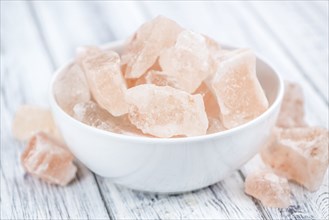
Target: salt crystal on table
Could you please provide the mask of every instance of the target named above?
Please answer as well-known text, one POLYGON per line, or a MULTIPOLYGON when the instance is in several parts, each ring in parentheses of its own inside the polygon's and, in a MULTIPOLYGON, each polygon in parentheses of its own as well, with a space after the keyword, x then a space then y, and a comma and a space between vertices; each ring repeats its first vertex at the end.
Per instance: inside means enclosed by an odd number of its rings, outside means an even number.
POLYGON ((99 49, 95 48, 89 48, 79 57, 78 61, 82 66, 86 76, 93 97, 100 106, 105 109, 109 112, 114 116, 119 116, 127 113, 127 106, 124 100, 124 95, 127 88, 126 84, 121 72, 120 59, 119 55, 113 51, 108 51, 104 52, 99 49))
POLYGON ((182 28, 175 22, 167 18, 162 16, 158 16, 152 20, 143 24, 129 41, 127 46, 122 55, 122 59, 123 63, 127 65, 125 73, 125 78, 138 78, 144 74, 156 61, 160 54, 163 50, 172 46, 175 42, 179 33, 182 31, 182 28))
POLYGON ((73 158, 72 154, 62 147, 48 136, 43 133, 38 133, 32 137, 29 142, 21 157, 21 162, 26 171, 33 175, 38 177, 49 183, 58 184, 63 186, 66 185, 75 177, 77 169, 73 162, 73 158))
POLYGON ((53 119, 51 111, 45 108, 29 105, 24 105, 19 107, 16 113, 13 121, 12 130, 14 137, 22 141, 28 140, 30 138, 35 134, 41 131, 47 133, 58 140, 62 142, 62 138, 58 129, 57 128, 53 119))
POLYGON ((199 34, 195 33, 191 31, 184 31, 179 34, 175 46, 166 50, 160 55, 159 62, 164 75, 165 74, 174 77, 177 84, 177 88, 185 91, 189 93, 193 93, 201 84, 203 80, 207 78, 210 74, 211 65, 209 57, 209 51, 207 43, 205 37, 199 34))
POLYGON ((73 107, 76 103, 83 102, 90 100, 91 96, 89 91, 88 84, 83 71, 79 65, 73 63, 68 70, 58 75, 57 79, 54 83, 54 89, 53 87, 55 97, 58 104, 64 111, 71 115, 72 115, 72 111, 73 107))
POLYGON ((302 127, 298 128, 275 129, 273 141, 262 151, 261 155, 264 162, 269 166, 278 174, 286 177, 299 183, 312 191, 317 190, 320 186, 328 166, 328 151, 329 145, 328 136, 329 134, 327 130, 323 128, 313 127, 302 127))
POLYGON ((264 206, 270 207, 283 208, 287 208, 290 204, 290 190, 289 185, 287 179, 280 177, 269 171, 259 171, 252 173, 246 177, 245 184, 245 192, 249 195, 255 198, 260 200, 264 206))
POLYGON ((280 111, 277 122, 277 126, 280 127, 299 127, 304 126, 306 125, 304 121, 304 101, 302 88, 298 84, 289 82, 285 82, 285 92, 280 111))
POLYGON ((142 132, 138 130, 135 126, 131 124, 127 116, 128 115, 124 115, 119 117, 115 117, 110 114, 105 110, 100 107, 93 101, 87 101, 89 102, 84 102, 76 104, 73 109, 74 112, 73 117, 82 122, 93 127, 112 132, 136 136, 145 136, 142 132))
POLYGON ((227 58, 220 63, 216 73, 210 83, 213 91, 217 98, 221 113, 221 118, 224 126, 229 129, 236 127, 249 121, 255 118, 264 112, 268 107, 268 101, 256 75, 256 58, 250 49, 240 49, 230 53, 230 56, 226 55, 227 58))
POLYGON ((126 95, 126 100, 129 105, 129 119, 134 125, 145 133, 160 137, 170 137, 178 135, 194 136, 207 134, 206 133, 208 126, 208 120, 204 108, 204 104, 201 95, 191 95, 183 91, 178 90, 168 86, 157 86, 150 84, 144 84, 128 89, 126 95))

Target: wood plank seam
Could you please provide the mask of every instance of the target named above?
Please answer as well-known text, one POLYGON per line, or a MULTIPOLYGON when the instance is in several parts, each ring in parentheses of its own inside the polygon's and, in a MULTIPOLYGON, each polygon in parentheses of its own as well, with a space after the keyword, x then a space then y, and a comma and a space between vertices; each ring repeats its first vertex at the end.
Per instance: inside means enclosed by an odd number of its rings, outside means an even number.
MULTIPOLYGON (((46 40, 42 30, 43 29, 39 20, 38 16, 34 7, 32 4, 33 3, 28 1, 26 2, 32 17, 38 31, 40 39, 41 39, 42 45, 45 50, 53 68, 54 70, 57 66, 57 64, 55 62, 54 58, 51 53, 50 48, 46 40)), ((100 194, 100 196, 102 199, 102 201, 106 211, 107 211, 108 219, 113 219, 113 215, 111 215, 110 211, 107 206, 102 193, 101 192, 98 181, 94 173, 92 173, 95 183, 96 181, 97 188, 100 194)))
POLYGON ((263 27, 265 29, 270 33, 273 35, 273 39, 280 45, 283 50, 288 56, 292 62, 299 71, 301 74, 309 83, 323 101, 325 104, 329 105, 329 102, 323 94, 314 83, 311 77, 308 76, 308 75, 298 63, 298 62, 283 42, 281 38, 271 29, 268 27, 257 10, 255 9, 253 5, 249 4, 247 6, 252 12, 251 14, 256 18, 263 27))

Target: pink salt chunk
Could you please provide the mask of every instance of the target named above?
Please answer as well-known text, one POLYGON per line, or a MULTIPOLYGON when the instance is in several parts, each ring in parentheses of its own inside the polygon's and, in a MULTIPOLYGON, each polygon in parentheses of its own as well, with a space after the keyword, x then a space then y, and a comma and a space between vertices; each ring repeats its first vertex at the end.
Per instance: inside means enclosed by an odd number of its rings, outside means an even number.
POLYGON ((72 111, 73 107, 76 103, 83 102, 90 100, 91 96, 89 91, 88 84, 83 71, 79 65, 73 63, 68 70, 61 73, 57 78, 54 84, 54 94, 57 102, 60 107, 66 112, 72 116, 72 111))
POLYGON ((170 47, 174 45, 178 35, 183 29, 175 22, 167 18, 162 16, 158 16, 152 20, 142 25, 137 31, 130 39, 122 55, 122 60, 124 65, 126 65, 125 78, 138 78, 144 74, 156 61, 160 54, 163 50, 170 47))
POLYGON ((304 100, 302 88, 298 84, 289 82, 285 82, 285 92, 277 122, 277 126, 280 127, 286 127, 284 128, 293 127, 299 127, 306 126, 305 122, 304 121, 304 100))
POLYGON ((302 127, 298 128, 275 129, 273 141, 262 151, 261 155, 264 162, 269 166, 278 174, 286 177, 291 180, 293 180, 312 191, 316 191, 321 185, 328 166, 328 147, 329 149, 328 132, 326 129, 315 127, 302 127))
POLYGON ((211 134, 220 132, 226 130, 227 130, 223 125, 219 118, 214 118, 208 117, 209 125, 207 130, 207 134, 211 134))
POLYGON ((108 51, 104 52, 99 49, 95 48, 89 48, 79 57, 79 61, 83 68, 93 97, 100 106, 105 109, 114 116, 119 116, 127 113, 127 105, 124 100, 124 95, 127 88, 126 84, 121 72, 120 61, 120 57, 116 52, 112 51, 108 51))
POLYGON ((136 81, 136 85, 145 84, 153 84, 159 86, 166 86, 177 87, 177 83, 175 80, 175 78, 160 71, 154 70, 149 70, 144 76, 140 78, 136 81))
POLYGON ((245 183, 245 193, 255 198, 260 200, 264 206, 270 207, 281 208, 287 208, 290 204, 290 190, 289 185, 287 179, 280 177, 269 171, 257 171, 247 176, 245 183))
POLYGON ((47 182, 64 186, 68 184, 75 177, 77 169, 73 162, 73 157, 70 152, 69 152, 59 145, 47 135, 43 133, 38 133, 31 138, 26 148, 21 156, 21 162, 26 171, 39 178, 47 182))
POLYGON ((22 141, 26 141, 34 135, 39 132, 44 132, 61 141, 62 139, 61 135, 54 122, 51 111, 45 108, 36 106, 28 105, 22 105, 17 111, 14 118, 12 127, 12 131, 15 138, 22 141))
POLYGON ((202 83, 200 87, 196 90, 194 94, 199 94, 203 96, 203 100, 204 102, 205 108, 208 118, 210 117, 215 118, 219 118, 220 114, 220 110, 216 98, 205 83, 202 83))
POLYGON ((168 75, 174 77, 177 84, 177 88, 185 91, 189 93, 193 93, 201 84, 203 80, 207 78, 210 74, 211 65, 209 57, 209 51, 207 43, 205 37, 199 34, 189 31, 182 31, 179 35, 175 46, 170 48, 166 50, 160 55, 159 62, 163 73, 168 75))
POLYGON ((73 109, 74 112, 73 117, 82 122, 93 127, 104 130, 116 133, 135 136, 146 136, 133 125, 130 122, 127 115, 124 115, 119 117, 115 117, 110 114, 105 110, 100 107, 96 103, 92 101, 87 101, 89 102, 84 102, 76 104, 73 109))
POLYGON ((183 91, 178 90, 168 86, 157 86, 150 84, 143 84, 127 90, 126 96, 126 100, 129 105, 129 119, 137 128, 141 129, 144 133, 153 135, 159 137, 171 137, 179 135, 191 136, 202 135, 206 134, 208 126, 208 122, 204 107, 203 101, 201 95, 191 95, 183 91))
POLYGON ((249 121, 255 118, 264 112, 268 107, 268 101, 256 75, 256 58, 250 49, 240 49, 235 51, 231 52, 231 56, 227 56, 227 58, 221 62, 215 75, 210 84, 214 93, 215 94, 220 108, 223 125, 228 129, 236 127, 249 121))

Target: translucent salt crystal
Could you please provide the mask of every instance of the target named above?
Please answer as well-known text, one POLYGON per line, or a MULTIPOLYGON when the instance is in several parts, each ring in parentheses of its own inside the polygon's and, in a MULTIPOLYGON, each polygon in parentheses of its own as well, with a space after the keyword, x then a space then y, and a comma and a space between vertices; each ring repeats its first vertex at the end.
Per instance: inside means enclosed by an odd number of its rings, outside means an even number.
POLYGON ((328 136, 329 134, 327 130, 323 128, 311 127, 302 127, 298 128, 275 129, 273 141, 262 151, 261 155, 264 162, 269 166, 278 174, 286 177, 299 183, 312 191, 317 190, 320 186, 328 166, 328 149, 329 145, 328 136))
POLYGON ((264 206, 270 207, 283 208, 287 208, 290 204, 290 190, 289 185, 287 179, 280 177, 269 171, 257 171, 252 173, 246 177, 245 184, 245 192, 249 195, 255 198, 260 200, 264 206))
POLYGON ((133 125, 130 122, 127 115, 124 115, 119 117, 115 117, 110 114, 105 110, 100 107, 93 101, 89 101, 87 102, 79 103, 74 106, 73 110, 74 112, 73 117, 82 122, 93 127, 104 130, 116 133, 137 136, 146 136, 133 125))
POLYGON ((82 66, 86 76, 93 97, 100 106, 105 109, 109 112, 114 116, 119 116, 127 113, 127 106, 124 100, 124 95, 127 88, 126 84, 121 72, 120 59, 119 55, 113 51, 108 51, 104 52, 99 49, 95 48, 90 48, 85 51, 78 59, 78 61, 82 66))
POLYGON ((54 89, 53 87, 55 97, 58 104, 64 111, 71 115, 72 115, 72 111, 73 107, 76 103, 88 101, 91 97, 86 78, 83 71, 79 65, 73 63, 68 70, 64 72, 59 75, 54 83, 54 89))
POLYGON ((226 129, 223 125, 219 118, 214 118, 208 117, 208 119, 209 125, 207 130, 207 134, 211 134, 220 132, 226 130, 226 129))
POLYGON ((304 121, 304 100, 302 88, 298 84, 289 82, 285 82, 285 92, 277 122, 277 126, 280 127, 301 127, 306 125, 304 121))
POLYGON ((162 16, 158 16, 152 20, 143 24, 137 31, 130 39, 122 55, 122 59, 123 63, 127 65, 125 73, 125 78, 138 78, 144 74, 156 61, 160 54, 163 50, 170 47, 175 44, 178 35, 183 29, 175 22, 167 18, 162 16))
POLYGON ((208 122, 204 107, 203 101, 201 95, 191 95, 183 91, 178 90, 168 86, 157 86, 150 84, 144 84, 128 89, 126 95, 126 100, 129 105, 129 119, 134 125, 145 133, 160 137, 170 137, 180 135, 193 136, 206 134, 206 131, 208 127, 208 122))
POLYGON ((184 31, 179 34, 175 46, 166 50, 160 55, 159 62, 163 73, 168 75, 174 77, 177 84, 177 88, 181 89, 189 93, 193 93, 201 84, 203 80, 207 78, 210 74, 210 69, 211 67, 209 59, 209 51, 208 46, 206 40, 202 35, 189 31, 184 31))
POLYGON ((215 75, 211 81, 210 85, 217 98, 221 113, 221 118, 224 126, 229 129, 245 123, 255 118, 264 112, 268 107, 268 102, 264 92, 256 76, 256 58, 250 49, 240 49, 235 51, 234 51, 224 60, 220 63, 215 75))
POLYGON ((26 148, 21 156, 21 162, 26 171, 39 178, 50 183, 62 185, 63 186, 68 184, 75 177, 77 169, 73 162, 73 158, 72 154, 62 147, 48 136, 43 133, 36 133, 30 140, 26 148))
POLYGON ((174 77, 164 73, 160 71, 154 70, 150 70, 142 77, 137 80, 135 85, 148 84, 153 84, 159 86, 170 86, 175 88, 177 87, 177 83, 174 77))
POLYGON ((199 94, 203 96, 203 97, 205 108, 208 118, 210 117, 215 118, 219 118, 220 114, 220 110, 216 98, 205 83, 202 83, 200 87, 196 90, 194 94, 199 94))
POLYGON ((20 106, 16 113, 13 121, 12 130, 14 137, 22 141, 28 140, 30 138, 35 134, 39 132, 44 132, 50 135, 55 138, 59 141, 62 141, 62 138, 58 129, 57 128, 53 119, 51 111, 45 108, 29 105, 20 106))

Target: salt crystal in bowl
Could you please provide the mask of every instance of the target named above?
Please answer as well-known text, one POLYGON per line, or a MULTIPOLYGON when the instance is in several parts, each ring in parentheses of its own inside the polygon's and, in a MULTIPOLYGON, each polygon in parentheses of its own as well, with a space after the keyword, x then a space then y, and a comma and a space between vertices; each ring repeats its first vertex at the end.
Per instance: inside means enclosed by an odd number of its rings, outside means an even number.
MULTIPOLYGON (((257 76, 267 96, 270 106, 263 114, 253 120, 232 129, 208 135, 182 138, 154 138, 122 135, 101 130, 84 124, 70 116, 60 108, 55 99, 53 89, 53 85, 58 75, 64 71, 70 66, 71 62, 56 71, 50 86, 50 100, 52 112, 66 142, 73 154, 92 171, 114 183, 138 190, 161 193, 174 193, 191 191, 211 185, 223 179, 239 168, 257 153, 267 140, 275 124, 281 103, 284 88, 281 78, 270 66, 261 59, 257 57, 257 76)), ((104 49, 111 49, 121 53, 123 42, 114 42, 104 46, 104 49)))

